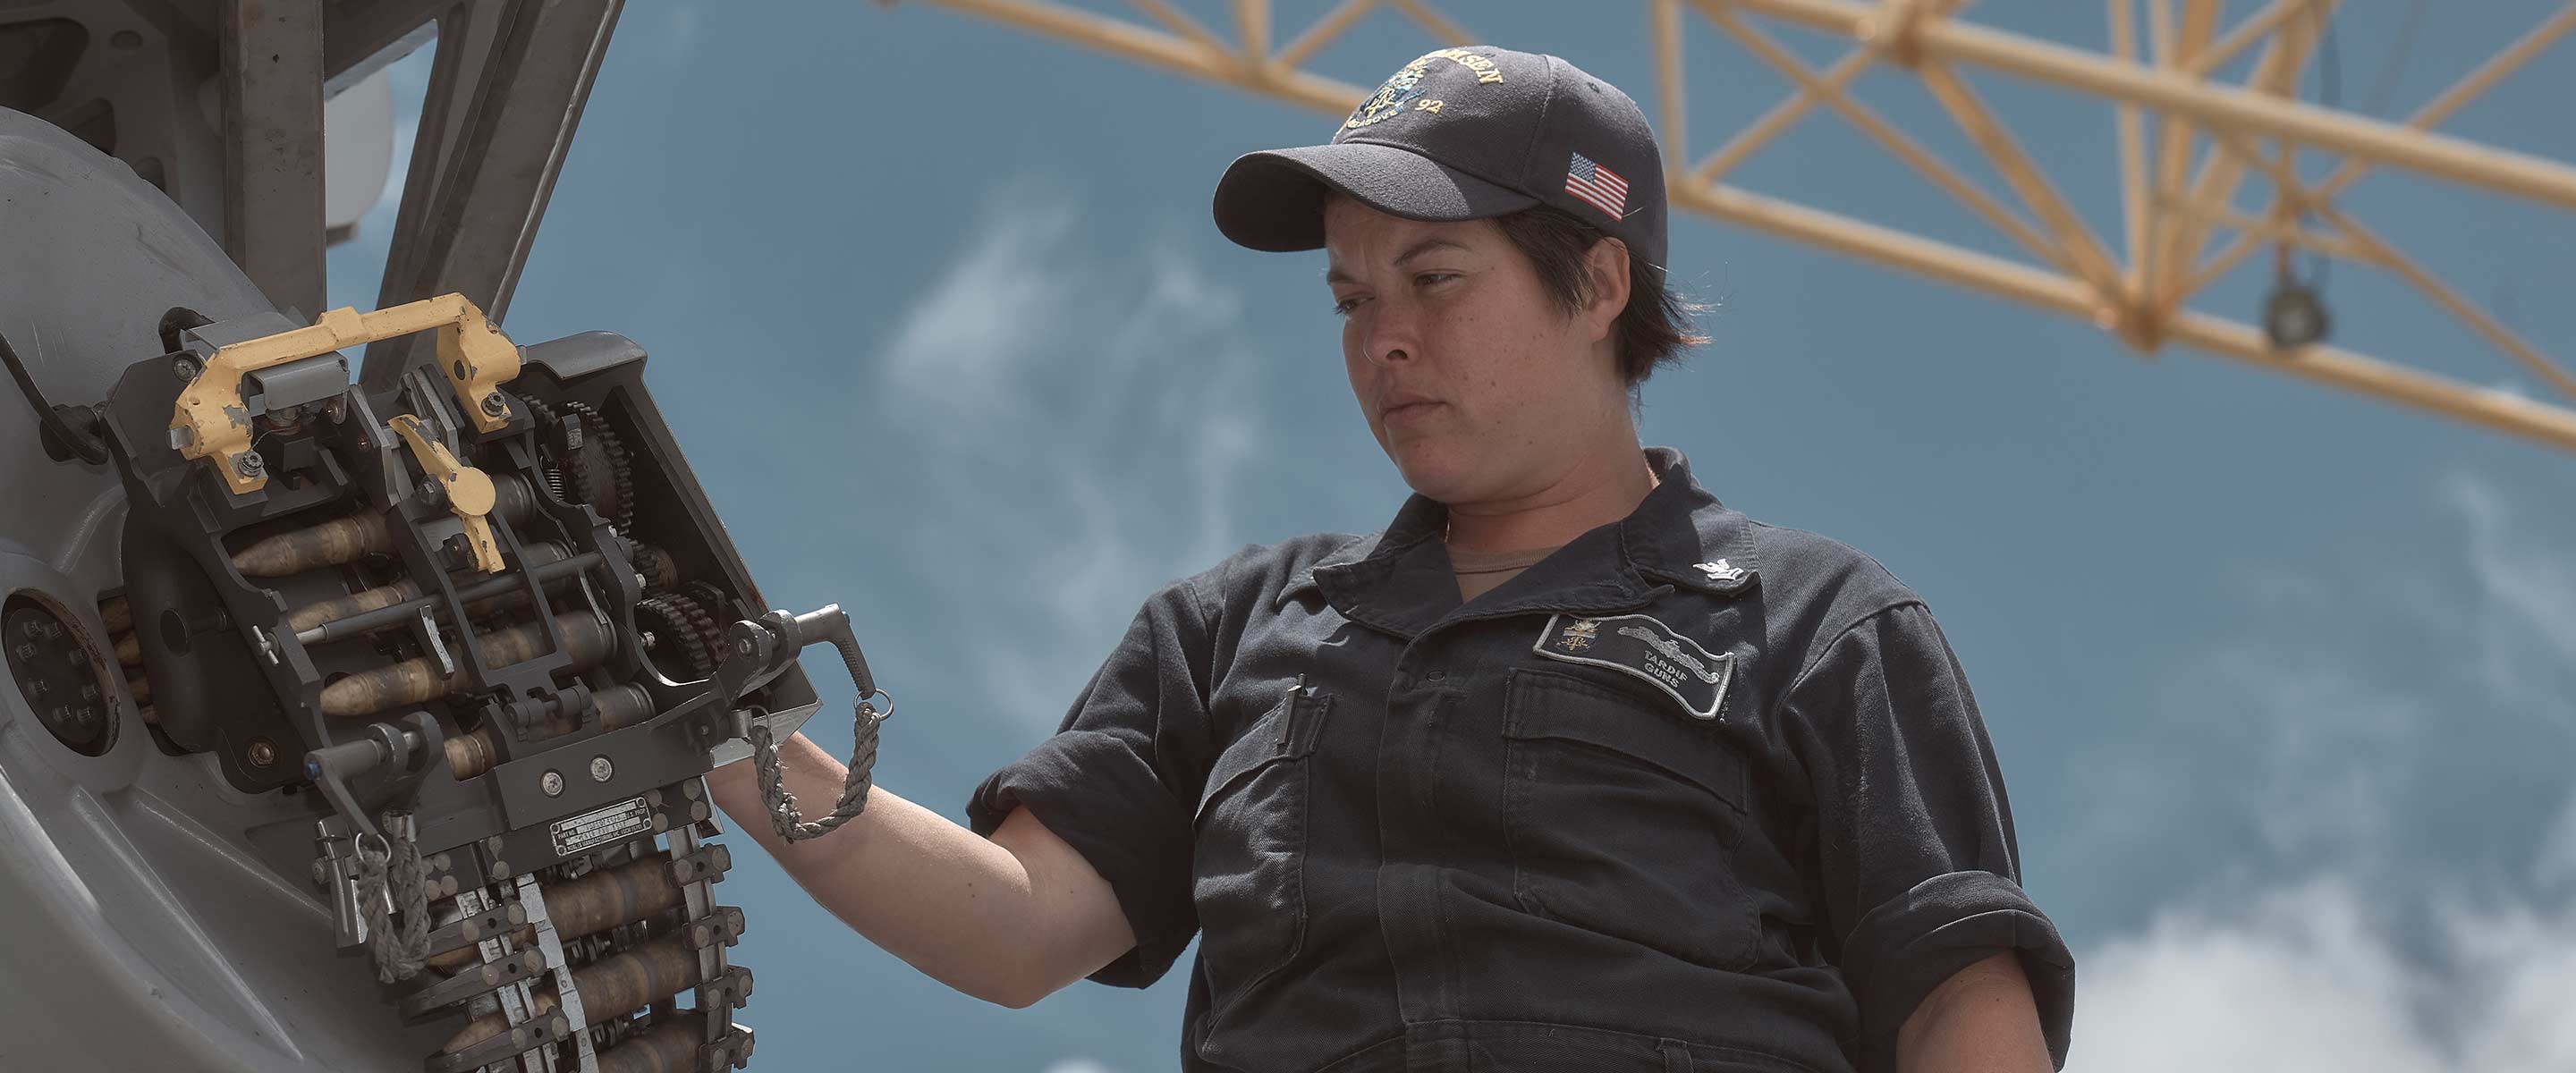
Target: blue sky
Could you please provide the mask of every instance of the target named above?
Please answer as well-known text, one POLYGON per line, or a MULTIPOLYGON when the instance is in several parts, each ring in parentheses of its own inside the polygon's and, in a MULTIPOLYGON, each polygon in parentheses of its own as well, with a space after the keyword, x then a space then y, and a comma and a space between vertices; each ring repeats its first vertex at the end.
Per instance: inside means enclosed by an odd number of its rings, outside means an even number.
MULTIPOLYGON (((1646 387, 1645 439, 1684 448, 1704 483, 1756 517, 1831 534, 1870 552, 1927 597, 1969 670, 2011 786, 2029 887, 2079 951, 2076 1070, 2576 1067, 2562 996, 2576 992, 2576 556, 2569 455, 2183 350, 2144 360, 2086 325, 1687 215, 1671 236, 1675 277, 1717 303, 1705 352, 1646 387)), ((972 785, 1043 737, 1150 590, 1250 542, 1382 525, 1405 491, 1348 400, 1318 254, 1260 255, 1225 244, 1207 220, 1213 179, 1241 151, 1324 140, 1332 120, 918 4, 776 4, 749 18, 712 4, 629 4, 505 326, 524 344, 590 328, 622 331, 652 352, 649 380, 772 604, 843 603, 902 709, 886 735, 882 784, 956 818, 972 785)), ((1021 1012, 952 994, 836 924, 755 851, 719 892, 748 910, 761 1067, 1143 1072, 1173 1065, 1186 968, 1143 993, 1079 985, 1021 1012)), ((2544 346, 2576 338, 2576 217, 2384 172, 2355 187, 2341 205, 2544 346)), ((2001 254, 2006 244, 1835 117, 1821 112, 1740 170, 1734 181, 2001 254)), ((2539 0, 2437 6, 2382 102, 2373 93, 2409 4, 2353 0, 2336 26, 2341 101, 2403 114, 2555 8, 2539 0)), ((2519 369, 2384 272, 2337 264, 2326 289, 2341 345, 2517 390, 2519 369)), ((2120 234, 2109 106, 1995 77, 1971 76, 2102 236, 2120 234)), ((1654 105, 1643 5, 1442 4, 1489 41, 1563 55, 1654 105)), ((2558 160, 2576 160, 2576 68, 2561 47, 2444 128, 2558 160)), ((1702 153, 1786 92, 1786 82, 1693 18, 1692 148, 1702 153)), ((1869 74, 1862 97, 1991 188, 2003 190, 1910 76, 1869 74)), ((1431 44, 1406 22, 1380 13, 1316 61, 1326 74, 1369 85, 1431 44)), ((1992 0, 1976 21, 2091 48, 2105 41, 2099 5, 1992 0)), ((373 303, 391 199, 332 258, 333 305, 373 303)), ((2260 302, 2264 257, 2195 303, 2240 318, 2260 302)), ((844 685, 811 732, 835 752, 849 744, 844 685)), ((397 110, 416 115, 426 52, 397 68, 397 110)), ((1820 65, 1831 44, 1783 27, 1775 34, 1820 65)), ((1299 26, 1324 4, 1281 2, 1280 25, 1299 26)))

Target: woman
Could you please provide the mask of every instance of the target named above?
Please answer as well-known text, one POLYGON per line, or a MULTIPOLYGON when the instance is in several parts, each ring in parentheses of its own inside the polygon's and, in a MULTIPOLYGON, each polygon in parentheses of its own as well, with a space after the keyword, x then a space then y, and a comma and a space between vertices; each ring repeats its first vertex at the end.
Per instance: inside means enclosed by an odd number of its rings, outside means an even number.
MULTIPOLYGON (((1557 58, 1480 46, 1431 52, 1396 72, 1324 145, 1251 154, 1230 167, 1215 196, 1220 230, 1256 250, 1325 249, 1349 381, 1372 432, 1415 493, 1381 534, 1312 536, 1247 550, 1152 597, 1054 736, 978 788, 966 830, 878 788, 849 836, 791 846, 774 837, 745 764, 717 773, 716 797, 821 902, 870 939, 961 991, 1020 1007, 1082 977, 1140 988, 1159 978, 1198 933, 1181 1064, 1191 1070, 2044 1070, 2064 1062, 2072 958, 2022 889, 2004 786, 1963 675, 1923 602, 1868 558, 1834 541, 1749 521, 1698 486, 1677 451, 1639 449, 1631 400, 1650 371, 1689 344, 1684 305, 1666 290, 1663 165, 1643 116, 1627 96, 1557 58)), ((836 792, 841 766, 800 737, 786 747, 790 789, 811 798, 836 792)))

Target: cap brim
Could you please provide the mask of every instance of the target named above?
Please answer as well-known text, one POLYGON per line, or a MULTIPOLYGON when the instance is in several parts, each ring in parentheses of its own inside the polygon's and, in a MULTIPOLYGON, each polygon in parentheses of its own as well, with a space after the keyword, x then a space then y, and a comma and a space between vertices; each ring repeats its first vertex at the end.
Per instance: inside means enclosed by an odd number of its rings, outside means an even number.
POLYGON ((1404 148, 1366 143, 1350 142, 1257 152, 1238 158, 1220 180, 1214 198, 1214 214, 1219 230, 1235 243, 1257 250, 1284 252, 1317 249, 1324 245, 1323 209, 1328 192, 1338 191, 1380 212, 1415 220, 1452 221, 1486 218, 1537 206, 1539 200, 1435 162, 1404 148))

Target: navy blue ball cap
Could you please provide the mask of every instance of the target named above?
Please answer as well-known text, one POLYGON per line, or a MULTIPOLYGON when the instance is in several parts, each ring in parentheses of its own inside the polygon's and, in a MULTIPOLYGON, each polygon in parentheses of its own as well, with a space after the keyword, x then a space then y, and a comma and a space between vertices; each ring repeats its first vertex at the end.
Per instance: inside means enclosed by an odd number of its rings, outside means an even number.
POLYGON ((1448 221, 1490 218, 1545 204, 1564 211, 1619 239, 1651 265, 1665 264, 1667 214, 1661 154, 1643 113, 1628 95, 1557 57, 1476 45, 1432 51, 1401 68, 1355 109, 1327 144, 1249 153, 1230 165, 1214 193, 1214 214, 1220 231, 1240 245, 1267 251, 1310 250, 1324 245, 1323 206, 1329 194, 1337 191, 1382 212, 1414 220, 1448 221))

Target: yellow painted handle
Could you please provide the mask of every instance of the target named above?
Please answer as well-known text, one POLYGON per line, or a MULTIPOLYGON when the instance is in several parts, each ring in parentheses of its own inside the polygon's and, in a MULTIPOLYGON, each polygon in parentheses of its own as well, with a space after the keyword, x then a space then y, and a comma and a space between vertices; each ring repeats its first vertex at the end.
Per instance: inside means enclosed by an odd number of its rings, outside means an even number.
POLYGON ((507 402, 496 394, 498 385, 516 378, 522 365, 519 349, 463 295, 454 293, 363 314, 350 307, 327 311, 312 325, 218 348, 176 403, 170 428, 179 432, 178 445, 183 457, 211 459, 232 494, 244 494, 265 487, 264 470, 243 471, 240 460, 252 443, 252 420, 241 394, 243 379, 251 372, 344 349, 434 329, 439 363, 469 420, 486 433, 503 427, 511 417, 507 402))
POLYGON ((496 501, 496 489, 490 477, 480 469, 462 464, 443 443, 427 435, 418 416, 403 413, 392 418, 388 424, 406 442, 426 475, 439 482, 451 510, 460 518, 478 569, 488 573, 500 572, 504 565, 487 517, 496 501))

